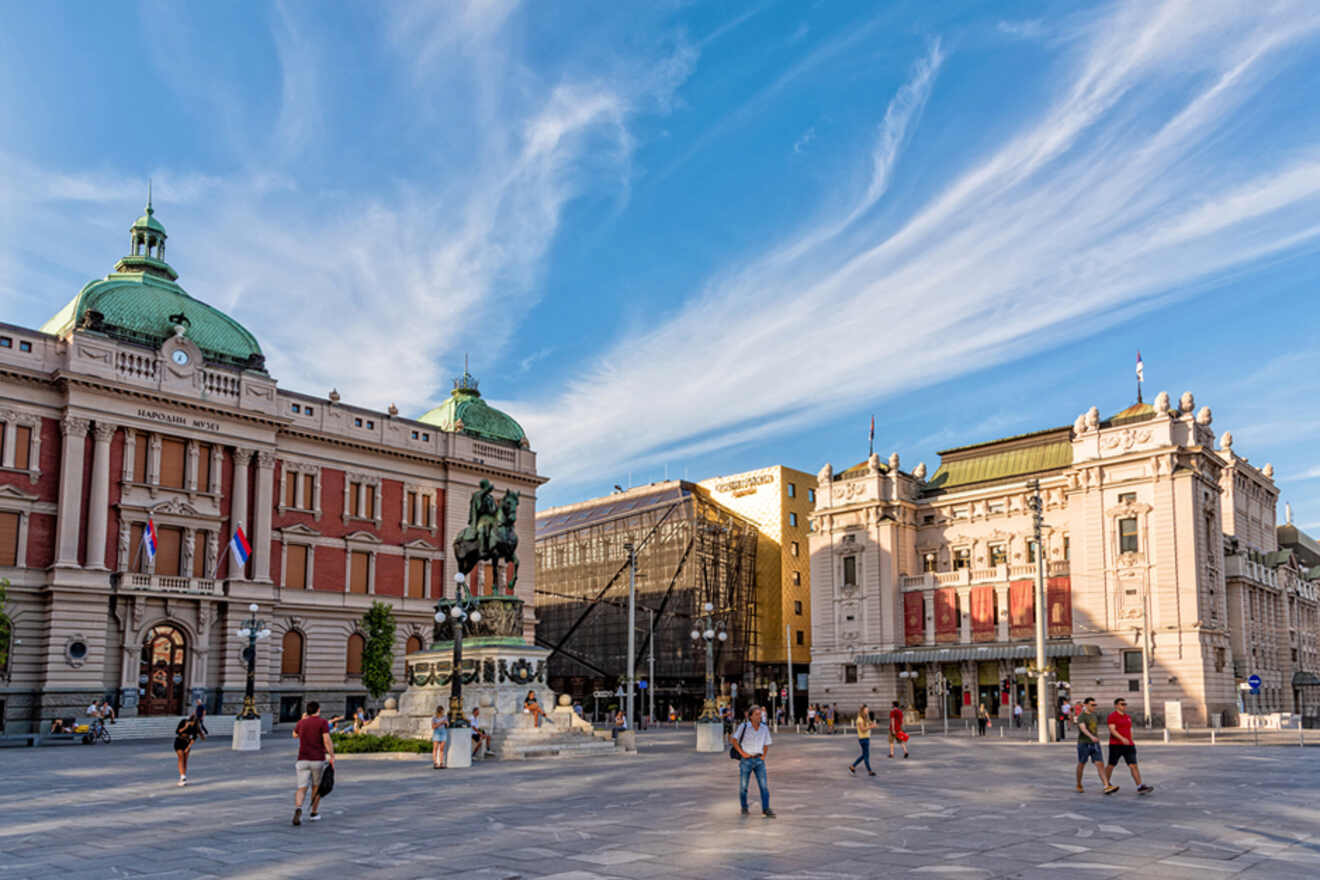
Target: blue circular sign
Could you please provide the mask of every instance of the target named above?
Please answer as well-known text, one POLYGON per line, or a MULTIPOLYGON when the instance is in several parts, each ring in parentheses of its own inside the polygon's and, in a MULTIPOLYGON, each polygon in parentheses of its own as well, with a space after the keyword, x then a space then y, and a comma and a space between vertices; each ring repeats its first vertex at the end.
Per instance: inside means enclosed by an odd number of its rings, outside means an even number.
POLYGON ((1247 680, 1247 682, 1253 690, 1258 690, 1262 684, 1262 680, 1260 676, 1256 674, 1251 674, 1247 680))

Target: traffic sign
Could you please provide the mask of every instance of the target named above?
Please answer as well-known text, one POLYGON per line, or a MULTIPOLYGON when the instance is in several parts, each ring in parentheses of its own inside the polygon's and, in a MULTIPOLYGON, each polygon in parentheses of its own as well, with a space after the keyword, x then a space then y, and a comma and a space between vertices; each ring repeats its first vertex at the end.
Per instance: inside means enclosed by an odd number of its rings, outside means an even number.
POLYGON ((782 688, 779 694, 781 698, 787 698, 787 688, 782 688))
POLYGON ((1252 690, 1259 690, 1262 684, 1262 678, 1257 674, 1253 674, 1248 677, 1247 682, 1250 686, 1252 690))
POLYGON ((648 685, 648 682, 644 680, 638 682, 639 689, 647 689, 648 685))

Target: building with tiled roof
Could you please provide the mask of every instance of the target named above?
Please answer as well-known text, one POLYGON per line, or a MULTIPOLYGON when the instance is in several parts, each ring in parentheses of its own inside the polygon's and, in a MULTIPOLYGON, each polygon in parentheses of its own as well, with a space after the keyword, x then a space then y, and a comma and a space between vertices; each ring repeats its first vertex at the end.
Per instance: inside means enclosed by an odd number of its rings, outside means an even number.
POLYGON ((1043 545, 1050 698, 1095 696, 1104 707, 1123 695, 1139 716, 1148 708, 1157 721, 1180 710, 1183 724, 1235 723, 1243 709, 1239 684, 1255 673, 1263 686, 1246 709, 1320 715, 1320 665, 1317 581, 1320 547, 1291 525, 1274 528, 1278 493, 1270 464, 1258 468, 1234 452, 1230 433, 1215 443, 1208 406, 1197 410, 1189 392, 1175 406, 1164 392, 1151 404, 1140 401, 1104 420, 1094 406, 1071 425, 944 450, 938 468, 928 478, 924 463, 903 472, 897 453, 884 462, 879 456, 835 474, 828 464, 820 473, 811 536, 812 634, 811 700, 852 709, 861 702, 883 705, 896 698, 925 718, 974 718, 978 704, 1003 717, 1022 703, 1028 720, 1033 714, 1027 674, 1034 663, 1036 552, 1030 503, 1037 480, 1044 509, 1043 545))
MULTIPOLYGON (((244 641, 235 634, 254 602, 272 634, 257 647, 256 702, 264 717, 296 721, 306 700, 317 699, 331 716, 369 702, 362 680, 362 615, 378 599, 392 605, 398 627, 394 658, 396 690, 403 689, 404 654, 431 643, 434 608, 457 571, 447 544, 467 522, 470 497, 482 480, 521 493, 517 529, 525 554, 532 552, 537 460, 516 420, 486 404, 466 370, 443 405, 418 419, 347 404, 336 391, 315 396, 283 389, 269 373, 257 338, 238 321, 185 290, 165 257, 166 231, 149 202, 130 230, 130 250, 106 277, 90 282, 40 329, 0 324, 0 577, 9 581, 6 611, 13 622, 7 658, 0 667, 0 730, 44 729, 54 717, 80 716, 91 700, 108 697, 119 711, 121 735, 133 716, 178 715, 201 698, 215 715, 233 715, 245 690, 244 641), (241 528, 251 546, 244 563, 224 548, 241 528), (144 552, 147 523, 155 527, 155 556, 144 552)), ((526 565, 515 589, 530 609, 535 582, 534 566, 526 565)), ((477 591, 490 588, 492 572, 485 565, 474 572, 477 591)), ((529 613, 524 622, 529 642, 536 622, 529 613)))

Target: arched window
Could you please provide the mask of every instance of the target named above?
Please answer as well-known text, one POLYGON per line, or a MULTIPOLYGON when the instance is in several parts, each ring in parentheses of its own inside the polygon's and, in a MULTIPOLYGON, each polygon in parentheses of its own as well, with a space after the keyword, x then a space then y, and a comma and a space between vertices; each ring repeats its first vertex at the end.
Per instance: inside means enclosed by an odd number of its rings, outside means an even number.
POLYGON ((360 633, 354 633, 349 636, 347 644, 346 661, 346 674, 351 677, 355 676, 360 677, 362 672, 365 639, 360 633))
POLYGON ((406 653, 409 654, 423 650, 423 642, 420 636, 416 635, 412 635, 407 639, 406 646, 406 653))
POLYGON ((301 676, 303 672, 303 658, 304 638, 300 632, 291 629, 284 634, 282 646, 282 662, 281 675, 286 676, 301 676))

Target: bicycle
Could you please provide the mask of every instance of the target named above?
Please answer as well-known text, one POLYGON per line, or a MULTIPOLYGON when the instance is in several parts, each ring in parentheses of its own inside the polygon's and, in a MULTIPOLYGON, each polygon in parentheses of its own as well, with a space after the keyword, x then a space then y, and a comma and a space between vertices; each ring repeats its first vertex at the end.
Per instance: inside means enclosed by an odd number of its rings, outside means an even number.
POLYGON ((103 721, 94 724, 83 737, 83 743, 90 745, 100 742, 107 744, 111 743, 111 735, 103 721))

